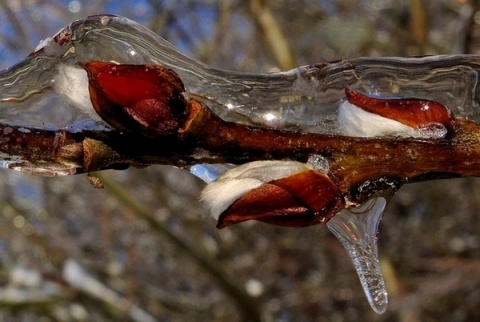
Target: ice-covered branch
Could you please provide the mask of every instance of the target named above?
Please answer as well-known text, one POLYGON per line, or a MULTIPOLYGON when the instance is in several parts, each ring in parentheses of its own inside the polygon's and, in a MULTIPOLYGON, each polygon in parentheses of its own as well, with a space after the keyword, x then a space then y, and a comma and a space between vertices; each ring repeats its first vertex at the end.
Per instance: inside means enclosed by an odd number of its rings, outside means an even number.
POLYGON ((121 17, 98 15, 77 21, 41 43, 35 52, 22 62, 0 73, 0 154, 3 166, 39 175, 65 175, 156 164, 167 164, 185 168, 200 165, 191 171, 210 182, 201 196, 217 219, 219 228, 251 219, 283 226, 298 227, 324 223, 334 232, 352 257, 370 303, 377 313, 385 311, 387 298, 377 259, 376 236, 378 225, 389 197, 405 183, 442 178, 465 176, 480 176, 480 117, 478 81, 480 57, 475 55, 414 58, 358 58, 304 66, 285 72, 269 74, 241 73, 214 69, 187 57, 157 35, 140 25, 121 17))

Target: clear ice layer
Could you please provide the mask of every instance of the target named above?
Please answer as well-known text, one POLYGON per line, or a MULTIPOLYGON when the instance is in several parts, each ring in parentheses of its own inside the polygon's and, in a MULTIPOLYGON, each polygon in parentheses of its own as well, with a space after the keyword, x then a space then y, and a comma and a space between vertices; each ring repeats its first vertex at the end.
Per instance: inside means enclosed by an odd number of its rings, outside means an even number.
POLYGON ((327 224, 328 229, 336 236, 346 250, 352 261, 356 270, 368 301, 373 310, 378 314, 383 313, 386 309, 388 302, 388 296, 382 274, 378 256, 377 243, 378 227, 381 220, 387 203, 385 198, 381 197, 375 197, 359 207, 343 210, 333 217, 327 224))
POLYGON ((78 68, 87 61, 100 60, 128 64, 160 64, 175 70, 184 82, 189 95, 202 100, 220 116, 226 120, 249 124, 327 134, 342 134, 336 123, 338 105, 345 99, 344 87, 349 86, 378 97, 415 97, 434 100, 446 106, 454 113, 480 122, 478 78, 480 67, 480 55, 452 55, 417 58, 365 58, 345 59, 330 63, 322 63, 304 66, 288 71, 268 74, 256 73, 244 73, 214 69, 186 56, 161 37, 145 27, 126 18, 108 15, 97 15, 78 20, 63 29, 56 35, 41 42, 36 51, 20 63, 0 73, 0 122, 12 124, 16 122, 23 126, 50 127, 64 127, 69 125, 74 129, 82 128, 88 115, 54 98, 42 99, 45 93, 52 90, 61 64, 78 68), (33 118, 26 117, 27 114, 37 115, 33 118))

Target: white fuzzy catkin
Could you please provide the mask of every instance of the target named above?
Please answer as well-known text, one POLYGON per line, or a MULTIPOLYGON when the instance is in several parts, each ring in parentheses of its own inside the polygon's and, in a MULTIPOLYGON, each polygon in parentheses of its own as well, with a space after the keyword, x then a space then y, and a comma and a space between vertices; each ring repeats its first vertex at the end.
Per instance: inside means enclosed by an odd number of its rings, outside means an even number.
POLYGON ((284 178, 313 168, 307 164, 294 161, 255 161, 234 168, 226 172, 217 179, 206 186, 202 193, 201 198, 206 205, 210 210, 212 216, 218 220, 219 216, 234 202, 249 192, 259 187, 263 184, 271 181, 284 178))
POLYGON ((53 88, 59 97, 68 105, 78 109, 89 116, 92 120, 102 122, 102 120, 99 115, 95 111, 91 102, 88 88, 89 86, 87 73, 84 69, 70 65, 64 64, 63 63, 58 65, 58 72, 54 80, 53 88))
POLYGON ((393 136, 404 137, 422 137, 421 133, 415 129, 409 126, 394 120, 372 113, 366 111, 348 101, 344 101, 339 107, 338 116, 338 127, 343 135, 361 137, 393 136))

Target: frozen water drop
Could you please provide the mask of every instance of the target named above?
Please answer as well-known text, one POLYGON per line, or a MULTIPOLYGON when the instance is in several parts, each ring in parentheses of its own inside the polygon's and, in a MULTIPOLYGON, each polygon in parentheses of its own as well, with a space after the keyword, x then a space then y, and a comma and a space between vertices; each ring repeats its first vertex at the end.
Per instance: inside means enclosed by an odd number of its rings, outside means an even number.
POLYGON ((324 157, 323 156, 314 154, 309 157, 307 163, 315 169, 326 173, 329 171, 329 164, 328 160, 324 157))
POLYGON ((416 130, 417 136, 422 138, 426 138, 439 139, 443 138, 447 135, 448 131, 446 127, 442 124, 440 123, 434 122, 425 125, 416 130))
POLYGON ((378 314, 383 313, 386 309, 388 301, 388 296, 382 274, 378 257, 377 242, 378 226, 383 215, 386 204, 386 199, 382 197, 376 197, 368 201, 359 207, 350 209, 343 210, 333 217, 327 224, 328 229, 337 237, 351 258, 369 303, 373 310, 378 314))

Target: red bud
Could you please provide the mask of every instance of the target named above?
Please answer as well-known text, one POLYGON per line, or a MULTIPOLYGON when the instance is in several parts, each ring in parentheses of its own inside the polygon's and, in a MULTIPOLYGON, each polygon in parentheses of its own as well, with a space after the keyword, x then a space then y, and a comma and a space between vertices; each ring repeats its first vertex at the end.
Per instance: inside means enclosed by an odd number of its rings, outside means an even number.
POLYGON ((256 220, 281 226, 296 227, 308 226, 326 222, 345 206, 340 191, 334 182, 326 175, 318 171, 310 170, 267 183, 249 192, 237 200, 226 210, 220 216, 216 227, 223 228, 229 225, 249 220, 256 220))
POLYGON ((153 136, 170 134, 179 128, 180 122, 184 119, 186 108, 186 101, 182 94, 184 87, 182 81, 174 71, 159 65, 120 65, 98 61, 91 61, 84 65, 89 79, 89 91, 91 100, 95 110, 103 120, 116 129, 151 137, 153 136))
POLYGON ((225 211, 221 214, 218 221, 217 228, 222 228, 237 223, 250 220, 260 220, 270 218, 277 216, 295 216, 301 214, 310 214, 308 208, 299 205, 290 193, 279 187, 271 184, 265 184, 251 191, 236 201, 225 211))
POLYGON ((377 98, 371 97, 349 88, 345 86, 345 93, 349 102, 366 111, 372 113, 394 120, 414 128, 418 128, 426 126, 433 123, 440 123, 448 130, 452 129, 451 121, 452 117, 450 111, 443 105, 435 101, 413 98, 377 98))

